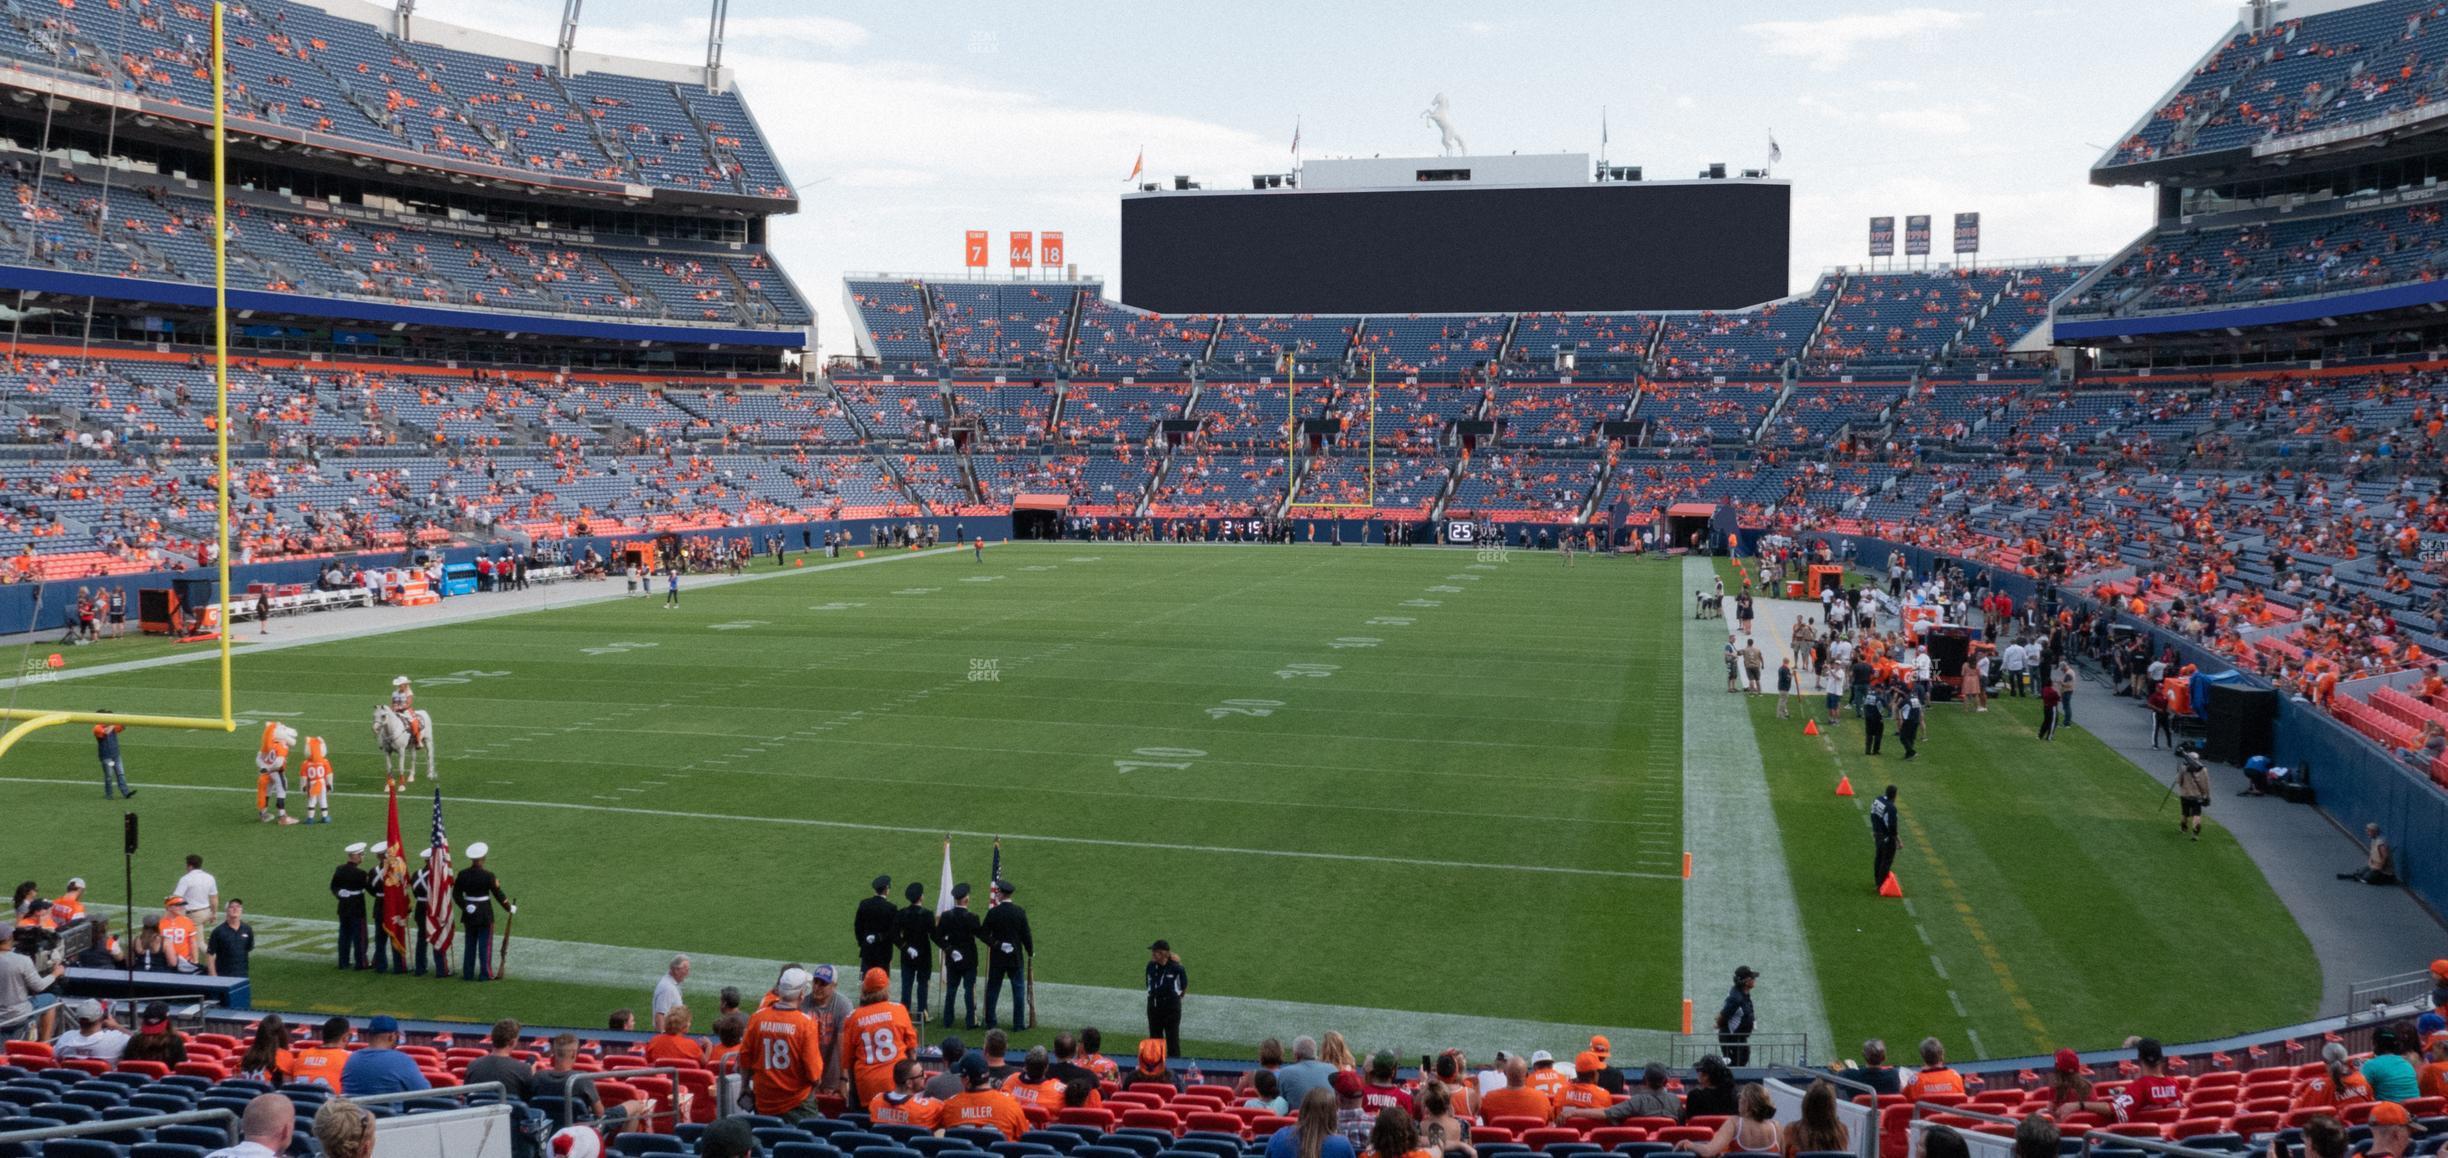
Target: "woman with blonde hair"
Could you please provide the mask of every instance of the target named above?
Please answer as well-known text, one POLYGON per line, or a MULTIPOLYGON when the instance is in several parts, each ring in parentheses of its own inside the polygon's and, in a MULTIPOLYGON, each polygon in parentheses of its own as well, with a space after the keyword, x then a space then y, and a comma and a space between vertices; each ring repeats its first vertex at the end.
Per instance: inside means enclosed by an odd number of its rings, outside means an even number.
POLYGON ((1342 1035, 1337 1031, 1327 1031, 1321 1038, 1319 1054, 1319 1060, 1335 1067, 1337 1071, 1353 1071, 1359 1069, 1355 1056, 1342 1035))
POLYGON ((312 1131, 325 1158, 369 1158, 375 1151, 376 1129, 373 1114, 360 1105, 345 1099, 334 1099, 324 1102, 312 1119, 312 1131))
POLYGON ((1754 1153, 1776 1153, 1781 1151, 1783 1143, 1782 1131, 1774 1124, 1775 1109, 1763 1086, 1754 1083, 1741 1086, 1737 1099, 1738 1113, 1721 1125, 1715 1135, 1706 1142, 1684 1141, 1676 1144, 1676 1150, 1711 1158, 1733 1152, 1754 1153))

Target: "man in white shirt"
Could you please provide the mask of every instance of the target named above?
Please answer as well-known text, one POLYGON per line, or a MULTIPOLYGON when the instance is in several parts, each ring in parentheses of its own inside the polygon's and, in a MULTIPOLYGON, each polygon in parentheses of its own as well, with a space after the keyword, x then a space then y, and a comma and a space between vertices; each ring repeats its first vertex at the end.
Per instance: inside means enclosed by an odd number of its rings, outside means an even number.
POLYGON ((174 886, 173 892, 184 901, 188 913, 210 914, 220 911, 217 881, 214 876, 203 869, 203 859, 198 854, 189 854, 186 858, 187 871, 174 886))
POLYGON ((671 961, 666 972, 654 985, 651 1002, 653 1023, 659 1027, 664 1016, 670 1009, 683 1003, 682 985, 691 973, 691 961, 686 955, 679 955, 671 961))
POLYGON ((295 1122, 295 1108, 287 1096, 279 1094, 263 1094, 250 1101, 241 1119, 242 1140, 236 1145, 211 1152, 205 1158, 277 1158, 286 1151, 293 1137, 295 1122))
POLYGON ((2026 652, 2020 640, 2008 643, 1999 653, 2009 692, 2012 696, 2021 697, 2025 695, 2025 682, 2026 652))
POLYGON ((100 1002, 90 998, 72 1003, 71 1010, 78 1027, 64 1033, 52 1042, 53 1055, 60 1059, 88 1059, 114 1063, 120 1058, 130 1036, 109 1017, 100 1002))

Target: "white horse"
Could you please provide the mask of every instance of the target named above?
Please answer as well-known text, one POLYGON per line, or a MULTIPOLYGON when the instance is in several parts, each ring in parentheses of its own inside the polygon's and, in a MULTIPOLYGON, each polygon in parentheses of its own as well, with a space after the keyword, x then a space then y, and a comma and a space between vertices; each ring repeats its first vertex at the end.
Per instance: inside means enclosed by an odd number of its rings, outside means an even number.
POLYGON ((1422 114, 1423 121, 1439 130, 1441 155, 1449 156, 1468 155, 1467 144, 1451 120, 1449 104, 1445 94, 1437 93, 1429 106, 1422 114))
POLYGON ((376 706, 373 722, 374 736, 383 754, 386 778, 397 776, 412 784, 416 778, 416 754, 423 752, 426 775, 438 782, 434 728, 428 713, 418 708, 405 713, 396 712, 388 703, 376 706), (410 716, 414 721, 413 731, 410 724, 410 716))

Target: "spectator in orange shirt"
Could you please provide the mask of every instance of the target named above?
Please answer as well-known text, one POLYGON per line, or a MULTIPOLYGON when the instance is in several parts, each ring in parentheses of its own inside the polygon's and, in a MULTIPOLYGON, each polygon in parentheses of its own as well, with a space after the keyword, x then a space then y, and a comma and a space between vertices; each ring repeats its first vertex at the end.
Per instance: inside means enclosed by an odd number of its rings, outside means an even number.
POLYGON ((1025 1112, 1014 1098, 991 1085, 987 1062, 982 1054, 972 1052, 963 1054, 959 1066, 964 1084, 963 1091, 944 1101, 939 1122, 942 1127, 974 1126, 1000 1130, 1007 1140, 1017 1141, 1029 1128, 1025 1112))
POLYGON ((1504 1064, 1505 1087, 1484 1093, 1480 1100, 1481 1118, 1491 1123, 1502 1117, 1528 1117, 1544 1122, 1554 1119, 1554 1108, 1545 1095, 1527 1085, 1529 1067, 1521 1058, 1507 1058, 1504 1064))
POLYGON ((2348 1051, 2342 1043, 2332 1042, 2324 1046, 2322 1053, 2323 1070, 2298 1085, 2289 1111, 2309 1109, 2333 1109, 2372 1100, 2371 1087, 2348 1061, 2348 1051))
POLYGON ((1920 1049, 1923 1066, 1905 1086, 1903 1092, 1908 1099, 1919 1101, 1935 1096, 1962 1096, 1965 1092, 1965 1083, 1961 1075, 1946 1065, 1943 1045, 1934 1036, 1923 1039, 1920 1049))
POLYGON ((747 1018, 736 1008, 719 1016, 714 1024, 715 1042, 706 1057, 706 1067, 719 1071, 739 1056, 747 1024, 747 1018))
POLYGON ((1575 1068, 1578 1080, 1565 1086, 1556 1104, 1556 1119, 1560 1125, 1575 1110, 1603 1111, 1613 1102, 1613 1096, 1596 1084, 1600 1071, 1606 1068, 1604 1060, 1594 1051, 1584 1051, 1575 1058, 1575 1068))
POLYGON ((867 1106, 871 1121, 878 1125, 910 1125, 939 1135, 944 1102, 927 1096, 923 1092, 927 1077, 923 1065, 913 1057, 905 1057, 893 1067, 894 1088, 874 1097, 867 1106))
POLYGON ((706 1061, 704 1044, 687 1033, 691 1026, 692 1016, 686 1005, 674 1005, 660 1019, 657 1033, 644 1045, 643 1054, 653 1065, 684 1064, 693 1068, 701 1068, 706 1061))
POLYGON ((772 1004, 756 1013, 748 1023, 743 1046, 742 1069, 749 1075, 756 1113, 776 1115, 790 1122, 820 1115, 814 1095, 826 1076, 819 1027, 802 1009, 815 985, 809 972, 796 966, 783 971, 771 996, 772 1004))
POLYGON ((1538 1050, 1531 1054, 1526 1084, 1547 1098, 1551 1108, 1559 1101, 1564 1090, 1571 1082, 1566 1075, 1555 1068, 1552 1054, 1545 1050, 1538 1050))
POLYGON ((351 1026, 345 1017, 332 1017, 321 1026, 319 1044, 296 1051, 292 1066, 293 1080, 306 1083, 319 1083, 337 1092, 339 1088, 341 1073, 350 1052, 345 1045, 351 1026))
POLYGON ((165 948, 179 973, 191 973, 199 971, 198 961, 201 947, 197 927, 184 914, 185 900, 176 894, 165 898, 163 915, 159 928, 165 948))
POLYGON ((862 975, 860 1004, 845 1018, 842 1029, 844 1053, 855 1077, 851 1104, 860 1105, 896 1087, 892 1077, 897 1062, 914 1054, 919 1040, 906 1007, 889 999, 890 979, 885 969, 870 967, 862 975))
POLYGON ((1005 1077, 1002 1089, 1025 1107, 1029 1105, 1040 1105, 1049 1112, 1062 1108, 1064 1083, 1050 1075, 1050 1058, 1044 1047, 1034 1047, 1026 1054, 1021 1070, 1005 1077))

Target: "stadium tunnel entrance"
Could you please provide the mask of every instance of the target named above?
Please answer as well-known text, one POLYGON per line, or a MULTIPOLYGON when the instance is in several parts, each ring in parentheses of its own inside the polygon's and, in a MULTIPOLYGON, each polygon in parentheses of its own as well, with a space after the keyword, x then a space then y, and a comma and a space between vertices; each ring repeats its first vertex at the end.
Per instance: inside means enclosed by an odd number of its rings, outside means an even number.
POLYGON ((1014 538, 1018 540, 1053 540, 1061 537, 1063 517, 1071 501, 1068 495, 1038 494, 1023 494, 1015 497, 1011 513, 1014 538))

